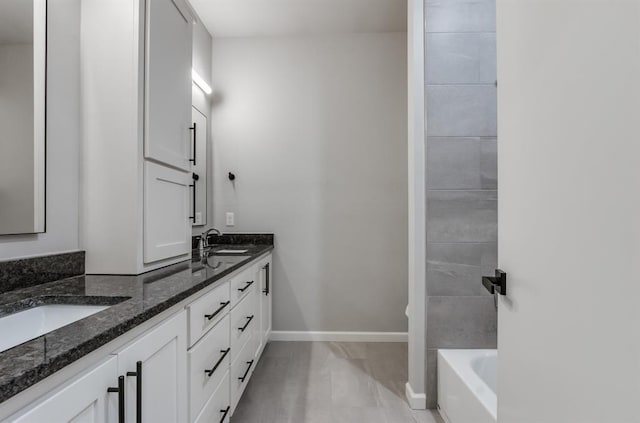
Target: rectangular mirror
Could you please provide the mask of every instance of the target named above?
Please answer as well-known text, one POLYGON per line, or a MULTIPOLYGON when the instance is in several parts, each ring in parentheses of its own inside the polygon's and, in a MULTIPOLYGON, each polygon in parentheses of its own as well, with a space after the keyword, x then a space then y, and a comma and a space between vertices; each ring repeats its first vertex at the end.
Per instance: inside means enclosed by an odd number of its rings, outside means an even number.
POLYGON ((45 232, 45 105, 46 83, 46 0, 0 0, 0 235, 45 232))

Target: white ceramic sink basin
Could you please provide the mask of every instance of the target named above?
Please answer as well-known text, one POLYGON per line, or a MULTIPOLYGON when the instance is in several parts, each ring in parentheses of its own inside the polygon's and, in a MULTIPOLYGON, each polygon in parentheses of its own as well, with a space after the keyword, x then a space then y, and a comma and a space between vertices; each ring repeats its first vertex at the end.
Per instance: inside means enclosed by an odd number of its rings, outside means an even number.
POLYGON ((92 305, 44 305, 22 311, 0 318, 0 352, 4 351, 25 342, 43 335, 54 330, 99 312, 110 306, 92 305))

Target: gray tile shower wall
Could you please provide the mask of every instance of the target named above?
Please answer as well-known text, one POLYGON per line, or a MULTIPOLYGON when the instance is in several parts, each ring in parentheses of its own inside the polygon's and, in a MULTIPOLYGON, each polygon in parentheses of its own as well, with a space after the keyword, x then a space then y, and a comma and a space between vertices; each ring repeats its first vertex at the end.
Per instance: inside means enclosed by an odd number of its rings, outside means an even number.
POLYGON ((481 285, 481 275, 492 274, 497 263, 497 114, 495 10, 495 0, 425 0, 426 24, 427 146, 427 352, 427 406, 434 409, 437 404, 437 348, 495 348, 497 344, 497 318, 492 298, 481 285))
POLYGON ((497 118, 496 114, 497 102, 495 84, 477 85, 428 85, 427 92, 427 114, 428 136, 446 136, 459 137, 476 136, 495 137, 497 132, 497 118))
POLYGON ((429 137, 427 144, 427 179, 429 189, 435 190, 439 189, 446 190, 460 189, 475 190, 497 190, 497 138, 479 138, 429 137))
POLYGON ((446 32, 453 33, 476 32, 490 32, 495 33, 496 23, 496 4, 495 0, 426 0, 425 3, 427 32, 431 33, 446 32))

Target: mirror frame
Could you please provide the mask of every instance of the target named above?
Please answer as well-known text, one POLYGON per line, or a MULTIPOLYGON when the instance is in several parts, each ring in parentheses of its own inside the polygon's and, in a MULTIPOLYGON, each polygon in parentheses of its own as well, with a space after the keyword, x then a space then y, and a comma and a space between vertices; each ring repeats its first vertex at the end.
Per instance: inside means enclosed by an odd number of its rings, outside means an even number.
POLYGON ((46 179, 47 163, 46 159, 47 143, 47 82, 48 60, 48 0, 33 0, 34 8, 34 35, 33 40, 34 58, 39 57, 43 63, 37 63, 34 59, 34 98, 37 98, 34 107, 34 233, 46 233, 46 179), (41 89, 41 95, 36 96, 37 91, 41 89))

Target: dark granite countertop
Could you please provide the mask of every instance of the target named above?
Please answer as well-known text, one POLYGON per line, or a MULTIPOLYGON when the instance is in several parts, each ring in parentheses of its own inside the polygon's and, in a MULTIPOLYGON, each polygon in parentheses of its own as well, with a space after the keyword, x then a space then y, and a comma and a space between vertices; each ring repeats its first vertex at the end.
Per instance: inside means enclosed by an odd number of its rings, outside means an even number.
POLYGON ((228 245, 217 244, 212 251, 226 248, 249 249, 246 254, 218 254, 210 256, 205 265, 195 251, 191 262, 180 263, 137 276, 93 275, 83 275, 6 292, 0 294, 0 317, 43 304, 77 304, 112 305, 107 309, 0 353, 0 402, 8 399, 141 324, 182 301, 206 287, 213 285, 229 274, 273 249, 272 238, 270 243, 238 245, 232 239, 228 245))

